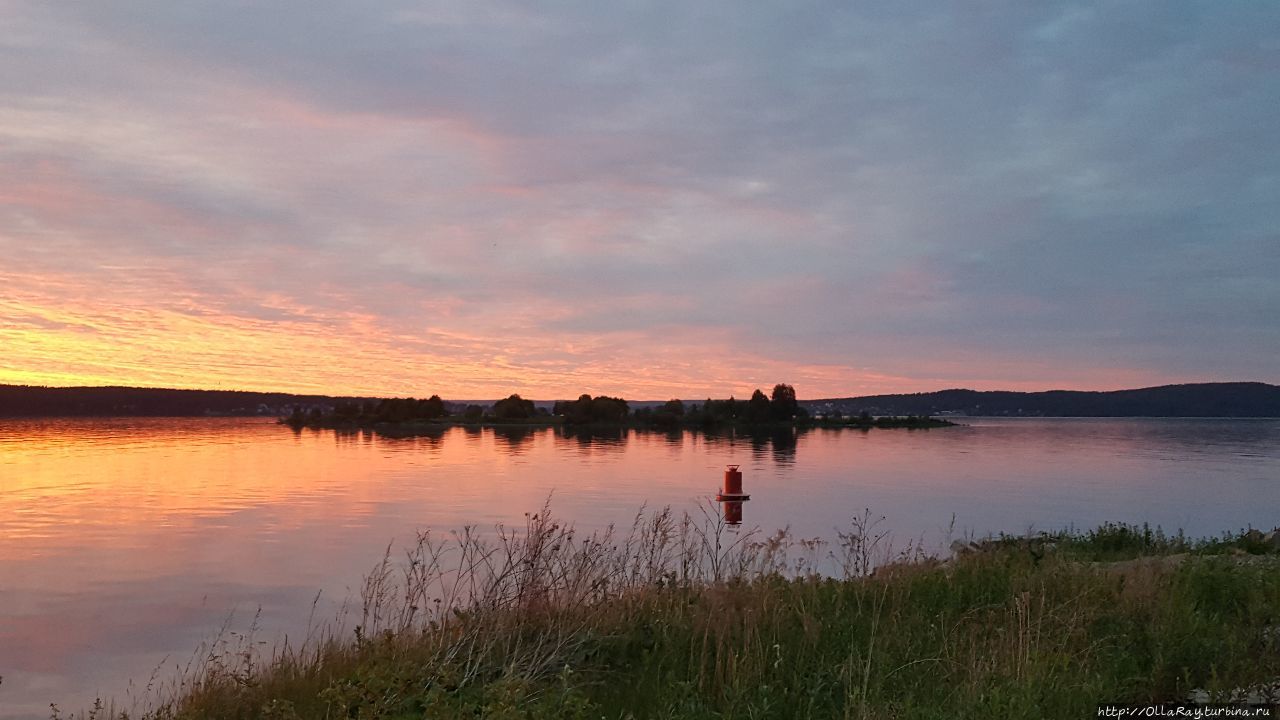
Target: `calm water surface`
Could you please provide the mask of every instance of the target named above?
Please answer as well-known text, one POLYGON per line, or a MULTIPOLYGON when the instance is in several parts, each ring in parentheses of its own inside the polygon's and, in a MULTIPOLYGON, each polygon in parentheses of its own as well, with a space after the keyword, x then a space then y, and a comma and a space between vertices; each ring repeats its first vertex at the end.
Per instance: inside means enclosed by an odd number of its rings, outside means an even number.
POLYGON ((97 696, 125 698, 131 680, 144 685, 155 669, 185 662, 232 614, 247 622, 260 607, 263 639, 300 635, 318 592, 321 613, 333 612, 392 541, 411 541, 418 529, 521 523, 551 495, 554 512, 587 530, 628 521, 642 505, 697 512, 717 486, 725 463, 741 464, 752 500, 745 505, 745 527, 790 528, 800 536, 829 536, 869 507, 900 542, 922 536, 928 546, 943 547, 954 516, 956 534, 1092 526, 1104 521, 1148 522, 1201 535, 1250 526, 1280 526, 1280 420, 965 420, 967 426, 937 430, 814 431, 795 436, 715 438, 689 433, 567 437, 550 430, 515 432, 450 429, 438 437, 406 439, 292 430, 257 419, 63 419, 0 423, 0 719, 47 717, 50 702, 78 710, 97 696))

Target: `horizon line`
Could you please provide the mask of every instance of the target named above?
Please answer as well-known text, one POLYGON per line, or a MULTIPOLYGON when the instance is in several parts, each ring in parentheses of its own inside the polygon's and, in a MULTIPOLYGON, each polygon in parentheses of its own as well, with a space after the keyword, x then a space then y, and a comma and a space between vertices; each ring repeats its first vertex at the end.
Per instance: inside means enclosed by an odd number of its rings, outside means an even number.
MULTIPOLYGON (((1105 394, 1177 387, 1209 385, 1260 385, 1270 387, 1280 387, 1276 384, 1255 380, 1216 380, 1165 384, 1107 390, 1088 390, 1053 388, 1038 390, 981 390, 963 387, 946 387, 935 390, 908 392, 883 392, 861 395, 834 395, 810 398, 797 398, 803 402, 814 402, 853 398, 920 395, 957 391, 987 393, 1039 394, 1060 392, 1105 394)), ((331 394, 320 392, 296 392, 273 390, 232 389, 216 388, 190 388, 136 385, 40 385, 0 383, 0 387, 60 390, 99 390, 106 389, 129 390, 147 390, 177 392, 204 392, 294 396, 299 397, 311 396, 338 399, 370 399, 417 398, 419 395, 375 395, 331 394)), ((504 398, 445 398, 441 396, 442 400, 451 402, 494 401, 504 398)), ((523 399, 539 402, 552 402, 577 398, 540 398, 526 397, 518 392, 513 392, 523 399)), ((664 402, 671 399, 686 400, 686 398, 677 397, 662 399, 650 399, 632 398, 632 402, 664 402)), ((621 397, 606 393, 591 396, 621 397)), ((428 398, 440 393, 431 393, 421 396, 428 398)), ((732 394, 725 399, 736 397, 732 394)))

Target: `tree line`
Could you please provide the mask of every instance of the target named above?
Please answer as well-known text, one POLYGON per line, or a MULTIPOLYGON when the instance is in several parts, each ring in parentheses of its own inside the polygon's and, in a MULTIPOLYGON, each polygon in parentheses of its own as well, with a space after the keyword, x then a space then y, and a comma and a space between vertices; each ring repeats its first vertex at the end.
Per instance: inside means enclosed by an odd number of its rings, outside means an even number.
POLYGON ((781 383, 774 386, 771 394, 767 396, 757 388, 747 400, 739 400, 733 397, 726 400, 707 399, 702 403, 693 403, 687 409, 682 401, 673 399, 654 409, 641 409, 635 414, 638 421, 661 427, 696 426, 743 423, 749 424, 784 423, 807 420, 808 412, 799 405, 794 387, 788 384, 781 383))
POLYGON ((476 423, 486 421, 520 421, 551 416, 547 411, 538 409, 532 401, 521 398, 517 393, 496 402, 489 408, 475 404, 463 406, 447 403, 437 394, 425 399, 410 398, 394 398, 353 402, 339 402, 327 413, 320 407, 303 408, 298 407, 285 419, 288 424, 301 426, 317 424, 352 425, 394 424, 448 420, 476 423))
POLYGON ((350 426, 448 421, 468 423, 557 421, 567 425, 611 425, 631 423, 656 427, 706 426, 741 423, 746 424, 785 423, 808 419, 808 413, 799 405, 794 388, 787 384, 776 384, 768 397, 757 388, 749 399, 708 400, 687 407, 682 400, 673 399, 656 408, 642 408, 633 412, 626 400, 617 397, 582 395, 575 400, 558 401, 549 409, 537 405, 515 393, 489 407, 473 404, 464 407, 444 402, 437 394, 425 399, 399 398, 376 400, 354 400, 337 402, 329 413, 318 407, 296 407, 284 420, 293 426, 334 425, 350 426))
POLYGON ((105 416, 246 416, 257 415, 276 416, 297 407, 332 407, 341 402, 361 402, 363 398, 220 390, 196 390, 124 387, 55 387, 12 385, 0 385, 0 417, 105 416))

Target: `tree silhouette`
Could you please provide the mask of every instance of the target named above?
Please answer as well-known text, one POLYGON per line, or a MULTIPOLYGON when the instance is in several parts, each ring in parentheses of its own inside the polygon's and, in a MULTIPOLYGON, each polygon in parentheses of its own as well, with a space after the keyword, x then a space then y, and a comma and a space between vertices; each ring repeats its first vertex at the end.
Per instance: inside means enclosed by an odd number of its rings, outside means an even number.
POLYGON ((771 397, 770 416, 775 420, 790 420, 796 417, 799 413, 800 408, 796 396, 795 389, 790 385, 781 383, 774 386, 771 397))
POLYGON ((503 420, 526 419, 534 416, 536 412, 533 402, 522 398, 517 394, 513 394, 506 398, 495 403, 492 410, 492 414, 495 419, 503 420))
POLYGON ((593 397, 584 393, 575 401, 557 401, 553 408, 553 414, 563 417, 566 424, 614 423, 623 421, 629 415, 629 407, 624 399, 604 396, 593 397))
POLYGON ((747 420, 751 423, 758 423, 767 421, 770 417, 771 413, 771 403, 761 390, 756 389, 747 404, 747 420))

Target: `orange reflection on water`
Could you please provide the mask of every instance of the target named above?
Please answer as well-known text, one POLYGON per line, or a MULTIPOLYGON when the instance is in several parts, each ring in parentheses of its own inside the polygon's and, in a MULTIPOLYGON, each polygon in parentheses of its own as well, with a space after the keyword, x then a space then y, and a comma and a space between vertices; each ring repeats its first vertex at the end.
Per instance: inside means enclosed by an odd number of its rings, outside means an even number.
POLYGON ((412 541, 418 529, 488 528, 499 522, 519 526, 551 496, 553 511, 588 531, 612 523, 627 527, 638 508, 670 506, 701 519, 700 509, 728 523, 790 529, 795 537, 830 537, 869 507, 900 538, 940 539, 954 514, 958 533, 1087 526, 1106 520, 1146 521, 1201 534, 1272 521, 1280 502, 1280 422, 1230 423, 1132 421, 983 421, 942 431, 822 431, 732 435, 452 428, 424 437, 394 439, 361 432, 294 432, 266 419, 65 419, 44 421, 0 421, 0 672, 4 677, 1 711, 46 718, 51 700, 65 708, 85 706, 95 692, 120 694, 129 678, 146 679, 164 656, 183 659, 236 608, 245 616, 262 607, 262 627, 298 635, 318 590, 334 609, 393 541, 412 541), (712 504, 727 464, 740 464, 751 503, 712 504))

